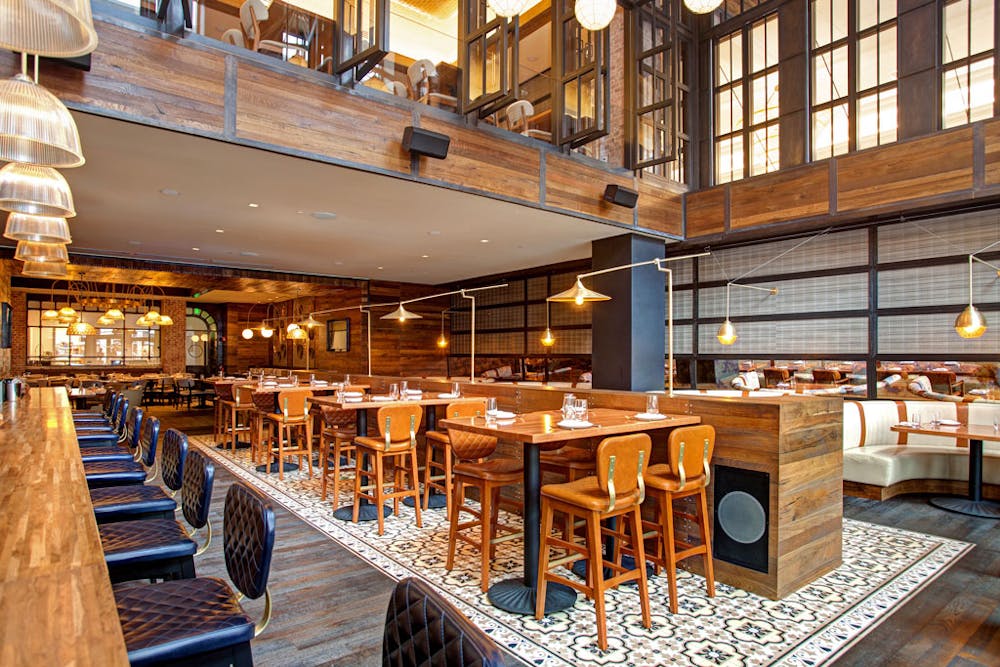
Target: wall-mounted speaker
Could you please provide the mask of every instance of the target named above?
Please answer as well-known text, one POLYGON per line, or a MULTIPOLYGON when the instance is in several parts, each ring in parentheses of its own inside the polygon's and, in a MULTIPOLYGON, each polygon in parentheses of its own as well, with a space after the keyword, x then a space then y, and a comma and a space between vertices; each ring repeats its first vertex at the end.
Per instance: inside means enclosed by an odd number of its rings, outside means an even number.
POLYGON ((637 204, 638 192, 615 184, 607 184, 603 198, 610 203, 630 208, 634 208, 637 204))
POLYGON ((404 131, 402 143, 403 148, 411 153, 438 159, 444 159, 447 155, 451 138, 443 134, 411 126, 407 126, 404 131))
POLYGON ((715 474, 714 489, 714 510, 713 553, 715 558, 764 573, 768 573, 769 503, 769 477, 768 473, 715 465, 713 469, 715 474))

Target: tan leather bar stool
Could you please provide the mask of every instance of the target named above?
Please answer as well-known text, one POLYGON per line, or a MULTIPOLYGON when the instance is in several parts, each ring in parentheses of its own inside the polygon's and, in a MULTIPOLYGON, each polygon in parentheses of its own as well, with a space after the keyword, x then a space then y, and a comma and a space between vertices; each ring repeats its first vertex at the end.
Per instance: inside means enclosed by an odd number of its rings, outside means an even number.
POLYGON ((597 475, 566 483, 545 485, 541 490, 541 532, 542 544, 539 562, 535 618, 543 619, 547 583, 551 581, 572 587, 594 600, 597 620, 598 644, 602 650, 607 650, 607 636, 604 591, 627 581, 638 581, 643 627, 650 628, 651 620, 640 508, 645 496, 643 476, 652 448, 650 437, 644 433, 605 438, 597 447, 597 475), (585 545, 552 535, 553 518, 556 511, 585 517, 587 528, 585 545), (584 558, 589 559, 586 583, 556 575, 555 569, 584 558), (637 567, 629 570, 621 565, 622 541, 626 536, 626 529, 637 567), (603 554, 602 534, 616 536, 615 547, 612 554, 603 554), (615 517, 622 517, 617 530, 602 528, 600 521, 615 517), (549 552, 553 548, 566 553, 563 557, 552 559, 549 552), (605 580, 604 569, 612 570, 613 575, 605 580))
POLYGON ((357 457, 354 489, 353 522, 358 523, 360 502, 364 498, 375 504, 378 521, 378 535, 384 534, 384 518, 382 508, 387 499, 394 500, 394 514, 398 516, 400 498, 413 497, 417 526, 422 527, 416 445, 416 437, 423 411, 420 405, 389 405, 378 409, 377 421, 383 437, 359 437, 355 439, 357 457), (386 460, 395 466, 393 481, 389 484, 393 490, 387 493, 384 472, 386 460), (402 490, 404 472, 410 476, 410 487, 402 490), (364 463, 365 455, 372 459, 373 465, 366 470, 364 463))
MULTIPOLYGON (((581 478, 596 474, 596 461, 594 453, 586 449, 566 446, 554 451, 542 451, 539 455, 539 471, 562 475, 567 482, 571 482, 581 478)), ((568 539, 574 527, 574 517, 568 514, 563 517, 563 539, 568 539)))
POLYGON ((214 444, 223 444, 228 433, 228 416, 232 407, 235 403, 233 384, 230 382, 216 382, 214 386, 216 394, 216 398, 214 408, 214 417, 213 440, 214 444))
POLYGON ((449 542, 446 569, 450 571, 454 565, 456 545, 459 539, 480 549, 481 555, 481 591, 486 592, 489 586, 490 560, 495 557, 495 548, 498 543, 523 536, 523 531, 497 523, 501 488, 519 484, 523 477, 523 463, 519 460, 503 457, 486 460, 497 448, 497 437, 449 429, 450 447, 457 462, 453 467, 454 483, 449 533, 449 542), (465 489, 470 486, 479 491, 480 505, 479 511, 465 504, 465 489), (475 527, 481 528, 479 539, 470 538, 460 532, 475 527), (476 519, 465 523, 458 523, 462 511, 470 514, 476 519), (505 535, 497 537, 497 530, 505 531, 505 535))
POLYGON ((265 416, 272 430, 271 434, 273 443, 270 447, 270 454, 277 457, 279 479, 283 479, 284 462, 285 456, 297 456, 301 468, 303 455, 306 459, 310 478, 312 477, 312 421, 309 415, 308 399, 312 397, 312 391, 296 389, 278 392, 278 404, 281 409, 281 413, 270 413, 265 416), (298 446, 294 445, 293 435, 298 434, 298 446))
POLYGON ((245 427, 248 434, 251 450, 251 458, 256 464, 259 451, 263 447, 262 430, 260 424, 263 420, 263 416, 257 408, 253 396, 254 392, 250 385, 236 385, 234 389, 234 398, 238 400, 238 405, 245 422, 245 427))
POLYGON ((656 504, 658 523, 645 525, 658 531, 657 555, 649 558, 658 565, 663 565, 667 571, 669 590, 669 607, 672 614, 678 611, 676 567, 678 561, 697 555, 703 555, 707 593, 710 598, 715 596, 713 563, 708 522, 711 518, 707 508, 706 489, 710 481, 710 465, 714 450, 715 430, 709 424, 676 428, 670 434, 668 440, 668 463, 651 466, 645 475, 646 485, 650 496, 656 504), (677 540, 674 534, 674 518, 676 514, 699 525, 701 544, 693 545, 677 540), (674 507, 673 500, 697 495, 695 515, 680 511, 674 507))
POLYGON ((251 451, 254 464, 268 465, 270 457, 269 444, 273 437, 272 423, 265 417, 275 411, 276 401, 276 393, 268 391, 252 390, 251 397, 255 410, 252 414, 256 416, 256 420, 251 420, 250 426, 252 447, 256 441, 256 448, 251 451))
POLYGON ((330 471, 330 460, 333 459, 333 490, 334 501, 336 505, 340 489, 341 457, 354 457, 356 466, 356 448, 353 442, 357 436, 356 417, 354 410, 343 410, 327 406, 322 406, 320 411, 321 425, 319 444, 319 457, 322 481, 321 488, 321 500, 327 500, 328 488, 328 478, 330 471))
MULTIPOLYGON (((446 499, 446 517, 450 520, 452 514, 453 462, 449 436, 447 432, 432 430, 425 433, 426 446, 425 451, 423 510, 427 510, 432 487, 442 492, 446 499), (440 461, 435 459, 436 452, 440 452, 440 461)), ((446 418, 485 416, 485 400, 478 402, 449 403, 446 409, 446 418)))

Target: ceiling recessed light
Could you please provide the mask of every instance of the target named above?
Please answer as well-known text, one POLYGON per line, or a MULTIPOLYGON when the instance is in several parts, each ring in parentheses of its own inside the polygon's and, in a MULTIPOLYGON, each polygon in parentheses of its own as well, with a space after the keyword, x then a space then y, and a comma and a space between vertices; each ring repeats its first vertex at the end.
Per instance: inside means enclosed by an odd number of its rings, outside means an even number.
POLYGON ((337 260, 333 263, 336 265, 343 265, 343 261, 339 260, 337 260))
POLYGON ((215 232, 221 234, 225 232, 225 230, 223 229, 216 229, 215 232))
POLYGON ((480 243, 489 243, 489 239, 480 239, 480 243))
POLYGON ((259 204, 255 203, 249 203, 248 206, 252 208, 258 208, 259 206, 259 204))
POLYGON ((421 258, 425 258, 423 259, 429 258, 429 255, 425 254, 421 255, 421 258))
POLYGON ((198 251, 201 249, 198 247, 192 247, 192 250, 194 251, 198 251))
POLYGON ((384 267, 382 266, 377 266, 376 268, 379 270, 383 270, 384 267))
POLYGON ((305 211, 303 210, 297 210, 296 213, 300 215, 305 213, 305 211))
POLYGON ((428 232, 428 235, 433 236, 438 236, 442 233, 438 230, 432 230, 428 232))
POLYGON ((314 219, 321 220, 331 220, 337 217, 336 213, 328 211, 316 211, 311 213, 311 215, 314 219))
POLYGON ((142 245, 142 242, 137 240, 131 240, 127 243, 129 243, 129 245, 137 246, 142 245))
POLYGON ((178 196, 181 194, 178 190, 170 188, 162 188, 159 192, 166 196, 178 196))

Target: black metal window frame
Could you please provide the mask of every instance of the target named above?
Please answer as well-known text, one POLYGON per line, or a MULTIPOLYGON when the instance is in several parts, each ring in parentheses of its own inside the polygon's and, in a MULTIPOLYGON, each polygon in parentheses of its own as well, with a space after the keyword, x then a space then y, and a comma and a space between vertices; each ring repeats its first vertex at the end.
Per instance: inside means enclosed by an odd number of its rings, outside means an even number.
POLYGON ((509 19, 495 15, 491 19, 489 15, 492 11, 485 0, 462 0, 460 8, 460 24, 459 42, 461 49, 460 67, 463 73, 461 107, 464 112, 477 111, 480 118, 484 118, 517 100, 519 52, 519 16, 509 19), (500 78, 495 90, 488 90, 488 70, 486 64, 487 56, 491 51, 498 53, 500 61, 498 67, 500 78), (473 54, 477 49, 482 58, 482 63, 478 71, 481 75, 477 80, 481 94, 472 99, 473 73, 473 54))
MULTIPOLYGON (((940 86, 938 120, 941 128, 945 129, 971 123, 971 98, 966 106, 966 118, 965 123, 953 125, 945 125, 944 110, 945 80, 950 75, 964 67, 966 89, 969 90, 970 72, 973 65, 991 58, 993 62, 993 79, 994 83, 992 116, 1000 115, 1000 59, 997 47, 1000 30, 1000 9, 994 0, 993 19, 993 44, 991 48, 974 54, 970 53, 966 56, 945 62, 946 52, 945 11, 948 6, 964 2, 971 7, 972 0, 940 0, 940 21, 939 60, 941 71, 938 79, 940 86)), ((967 13, 966 32, 967 43, 971 45, 971 35, 972 21, 971 11, 967 13)))
POLYGON ((553 103, 552 123, 554 144, 577 148, 607 135, 610 127, 610 88, 608 79, 610 52, 610 30, 590 31, 583 28, 575 18, 573 0, 552 0, 553 49, 552 60, 556 88, 553 103), (593 78, 592 126, 581 124, 584 83, 589 77, 593 78), (577 107, 577 125, 569 129, 565 111, 567 107, 566 88, 576 81, 577 107), (566 54, 570 52, 566 44, 568 36, 576 44, 577 63, 567 63, 566 54))

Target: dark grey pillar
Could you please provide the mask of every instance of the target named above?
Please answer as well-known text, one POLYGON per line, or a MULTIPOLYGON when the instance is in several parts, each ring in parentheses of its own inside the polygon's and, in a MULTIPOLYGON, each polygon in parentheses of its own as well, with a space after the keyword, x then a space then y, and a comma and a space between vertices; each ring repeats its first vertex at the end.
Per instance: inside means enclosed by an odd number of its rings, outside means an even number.
MULTIPOLYGON (((665 287, 665 274, 657 270, 655 264, 596 276, 584 280, 585 285, 609 296, 612 300, 592 303, 592 330, 593 388, 642 391, 664 390, 666 296, 665 287)), ((664 257, 665 249, 663 241, 636 235, 625 235, 592 242, 592 271, 664 257)))

